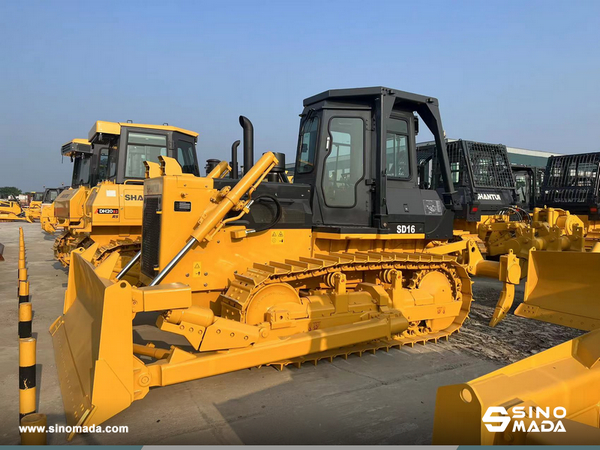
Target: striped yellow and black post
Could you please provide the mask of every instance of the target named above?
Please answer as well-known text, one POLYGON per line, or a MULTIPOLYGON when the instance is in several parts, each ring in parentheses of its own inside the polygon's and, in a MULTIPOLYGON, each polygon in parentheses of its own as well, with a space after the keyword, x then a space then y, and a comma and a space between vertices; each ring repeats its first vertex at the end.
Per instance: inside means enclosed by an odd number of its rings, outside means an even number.
POLYGON ((32 306, 31 302, 24 302, 19 304, 19 315, 18 332, 19 338, 28 338, 32 337, 32 306))
POLYGON ((19 231, 19 269, 24 268, 25 266, 25 259, 26 258, 25 251, 25 244, 23 230, 20 226, 19 231))
POLYGON ((33 413, 35 414, 30 414, 22 418, 20 423, 22 427, 29 427, 21 432, 21 445, 47 445, 47 439, 46 429, 47 425, 47 418, 45 414, 33 413))
POLYGON ((25 416, 36 412, 36 339, 32 337, 27 338, 19 338, 19 406, 20 420, 25 416))
POLYGON ((29 302, 30 297, 29 296, 29 283, 27 269, 19 269, 19 278, 18 293, 19 303, 29 302))

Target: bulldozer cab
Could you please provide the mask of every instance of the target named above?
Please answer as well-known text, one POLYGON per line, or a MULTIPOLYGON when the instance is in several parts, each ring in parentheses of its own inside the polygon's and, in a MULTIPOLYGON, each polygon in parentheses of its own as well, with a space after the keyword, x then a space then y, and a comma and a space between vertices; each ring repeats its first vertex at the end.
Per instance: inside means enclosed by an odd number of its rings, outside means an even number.
POLYGON ((75 188, 82 186, 89 187, 95 185, 98 181, 99 154, 94 152, 90 143, 84 139, 74 139, 61 146, 61 154, 70 158, 73 163, 73 168, 71 186, 75 188))
POLYGON ((32 202, 42 202, 44 196, 44 192, 32 192, 32 202))
MULTIPOLYGON (((461 203, 465 207, 456 215, 456 219, 462 219, 468 222, 479 222, 482 216, 496 214, 508 206, 514 205, 517 199, 515 180, 511 168, 505 145, 468 141, 460 139, 446 143, 452 179, 461 203)), ((421 176, 420 183, 422 187, 430 187, 438 191, 443 190, 442 174, 435 149, 436 143, 420 144, 418 149, 421 176)))
POLYGON ((545 172, 541 196, 541 203, 549 207, 566 209, 575 214, 588 215, 590 220, 599 220, 598 208, 600 207, 599 178, 600 152, 592 153, 556 156, 551 156, 548 160, 545 172))
POLYGON ((416 234, 426 238, 444 238, 452 235, 453 209, 457 206, 452 200, 454 191, 449 169, 437 99, 381 87, 327 91, 304 100, 294 177, 294 185, 305 184, 312 187, 312 214, 313 226, 320 230, 338 233, 351 233, 416 234), (418 132, 418 113, 433 134, 439 146, 444 186, 439 193, 419 187, 417 154, 415 138, 418 132))
POLYGON ((168 125, 163 126, 97 121, 89 132, 89 140, 95 152, 100 155, 99 174, 99 181, 109 180, 118 184, 139 182, 141 185, 145 176, 144 161, 154 162, 158 163, 159 156, 167 156, 176 159, 181 166, 184 173, 200 176, 196 152, 197 133, 168 125))
POLYGON ((540 200, 541 189, 544 173, 544 169, 532 166, 522 165, 512 165, 511 168, 515 179, 517 199, 516 206, 527 211, 533 211, 534 207, 543 206, 540 200))
POLYGON ((62 190, 63 189, 57 188, 46 188, 43 197, 42 203, 45 204, 50 204, 54 202, 62 190))

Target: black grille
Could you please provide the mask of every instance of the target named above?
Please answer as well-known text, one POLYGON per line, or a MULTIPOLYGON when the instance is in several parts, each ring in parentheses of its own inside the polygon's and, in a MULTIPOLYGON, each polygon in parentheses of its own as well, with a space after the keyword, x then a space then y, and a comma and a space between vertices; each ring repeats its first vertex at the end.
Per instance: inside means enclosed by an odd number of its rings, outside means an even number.
POLYGON ((160 234, 161 224, 161 215, 156 213, 160 210, 161 197, 152 197, 146 196, 144 199, 143 216, 142 239, 141 269, 143 274, 153 279, 156 274, 155 268, 157 268, 159 263, 160 234))
POLYGON ((558 156, 549 158, 546 169, 542 194, 542 202, 548 206, 554 206, 572 203, 588 204, 596 201, 598 186, 598 172, 600 161, 600 153, 591 153, 587 154, 582 154, 558 156))
MULTIPOLYGON (((446 143, 448 157, 453 181, 456 186, 483 188, 515 190, 516 186, 505 146, 500 144, 490 144, 471 141, 458 140, 446 143)), ((436 187, 442 187, 441 172, 435 151, 433 155, 436 187)), ((420 151, 424 156, 427 147, 422 147, 420 151)), ((433 150, 436 145, 432 145, 433 150)))

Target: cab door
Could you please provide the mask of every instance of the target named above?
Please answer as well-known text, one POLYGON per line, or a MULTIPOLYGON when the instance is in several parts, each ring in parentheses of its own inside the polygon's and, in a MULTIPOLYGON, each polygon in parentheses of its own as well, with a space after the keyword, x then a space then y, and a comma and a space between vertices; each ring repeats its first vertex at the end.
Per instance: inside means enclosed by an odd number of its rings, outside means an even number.
POLYGON ((365 181, 370 170, 371 140, 371 115, 370 111, 327 110, 323 115, 321 146, 320 178, 317 182, 317 191, 323 219, 324 225, 338 225, 350 227, 366 227, 371 225, 371 188, 365 181))

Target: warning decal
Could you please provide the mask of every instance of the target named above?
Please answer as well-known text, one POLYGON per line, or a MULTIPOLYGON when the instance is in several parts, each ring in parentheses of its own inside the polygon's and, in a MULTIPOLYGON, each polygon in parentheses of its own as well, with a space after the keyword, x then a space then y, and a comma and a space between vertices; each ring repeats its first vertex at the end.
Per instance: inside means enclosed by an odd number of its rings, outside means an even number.
POLYGON ((284 244, 284 231, 273 231, 271 234, 271 243, 274 245, 284 244))
POLYGON ((194 262, 193 265, 193 277, 200 277, 201 275, 201 263, 199 262, 194 262))

